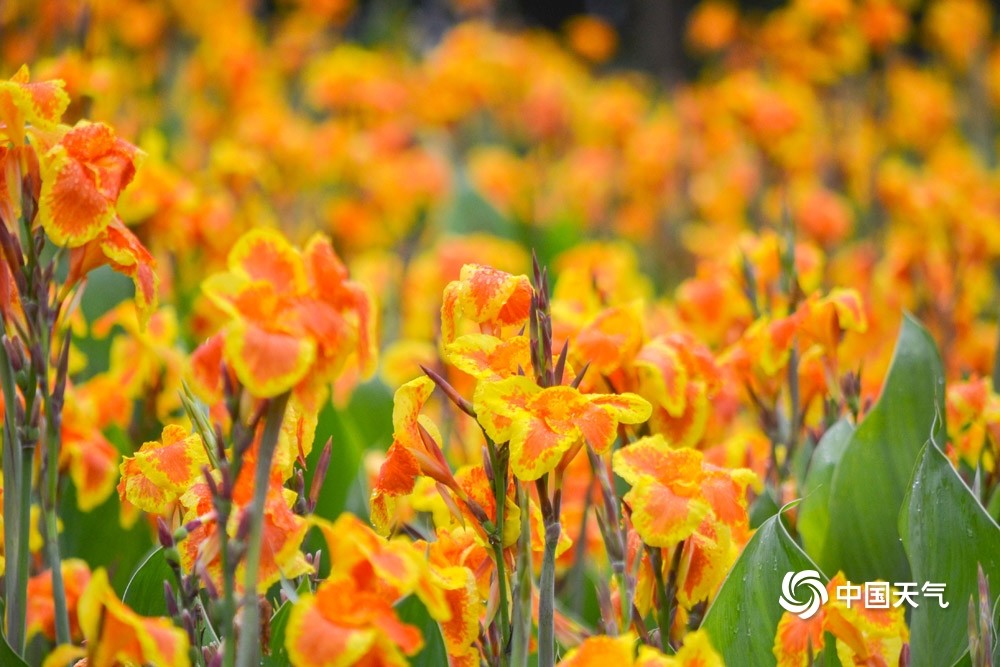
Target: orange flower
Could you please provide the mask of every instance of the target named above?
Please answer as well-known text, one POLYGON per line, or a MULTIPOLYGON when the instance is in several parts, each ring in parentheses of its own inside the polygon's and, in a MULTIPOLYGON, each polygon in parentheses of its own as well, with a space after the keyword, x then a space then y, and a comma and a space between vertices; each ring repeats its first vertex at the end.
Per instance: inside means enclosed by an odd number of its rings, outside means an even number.
POLYGON ((640 645, 636 654, 637 637, 631 632, 618 637, 596 636, 588 638, 577 648, 567 653, 563 660, 558 663, 558 667, 606 667, 611 664, 620 667, 723 667, 722 659, 713 648, 706 633, 699 630, 687 634, 681 649, 674 656, 667 656, 652 646, 640 645))
POLYGON ((972 466, 978 465, 981 459, 986 470, 992 472, 995 468, 1000 453, 1000 397, 992 390, 990 378, 980 378, 958 383, 950 383, 947 388, 946 403, 949 441, 954 447, 958 456, 972 466))
POLYGON ((286 632, 286 646, 293 663, 305 667, 365 665, 406 665, 404 656, 415 654, 424 644, 418 628, 401 622, 392 605, 413 593, 419 597, 432 617, 441 623, 448 650, 460 651, 477 633, 469 619, 478 619, 478 604, 473 604, 475 587, 471 572, 463 567, 447 568, 442 572, 434 572, 419 549, 405 540, 385 541, 351 514, 342 514, 334 524, 318 518, 313 521, 322 531, 330 548, 331 576, 319 586, 315 594, 302 596, 292 609, 286 632))
MULTIPOLYGON (((29 639, 37 633, 41 633, 50 640, 55 640, 55 607, 53 597, 51 570, 47 570, 29 579, 28 585, 27 635, 29 639)), ((82 637, 77 615, 77 605, 81 595, 89 583, 91 576, 90 568, 84 561, 77 559, 66 559, 61 564, 67 608, 69 615, 71 637, 77 641, 82 637)))
POLYGON ((39 159, 42 181, 39 204, 39 218, 44 229, 56 244, 75 248, 95 238, 111 224, 115 217, 116 204, 121 191, 131 182, 143 154, 134 146, 115 136, 114 131, 105 124, 81 122, 61 136, 39 159))
POLYGON ((515 276, 484 265, 468 264, 462 267, 460 279, 447 284, 441 309, 441 340, 446 344, 454 341, 460 318, 466 318, 479 325, 482 332, 499 336, 501 327, 523 325, 528 319, 532 290, 527 276, 515 276))
POLYGON ((808 656, 817 654, 825 644, 824 633, 830 633, 836 640, 841 662, 872 667, 897 664, 901 650, 909 637, 902 606, 881 609, 869 608, 858 600, 849 606, 836 591, 848 583, 843 573, 838 572, 827 584, 829 602, 821 607, 815 615, 805 620, 790 612, 785 612, 779 622, 773 652, 778 661, 778 667, 799 667, 807 664, 808 656))
MULTIPOLYGON (((84 511, 90 511, 104 502, 113 491, 118 473, 119 452, 105 437, 87 410, 88 406, 83 400, 79 403, 72 399, 67 400, 62 413, 60 468, 67 468, 76 489, 78 507, 84 511)), ((75 392, 70 388, 69 393, 72 398, 75 392)))
MULTIPOLYGON (((281 483, 291 475, 295 458, 304 455, 300 438, 302 417, 293 399, 288 405, 276 449, 264 504, 261 556, 258 575, 258 590, 262 595, 269 586, 283 577, 290 579, 313 571, 299 549, 308 527, 305 519, 291 510, 297 495, 281 483)), ((199 472, 177 499, 184 523, 196 526, 178 546, 182 565, 188 571, 198 571, 210 578, 217 587, 222 585, 219 526, 208 481, 199 472)), ((179 441, 183 434, 179 430, 163 435, 170 451, 154 447, 150 448, 150 460, 134 464, 137 470, 133 489, 126 484, 126 491, 133 491, 140 501, 156 503, 166 499, 149 491, 148 480, 162 478, 171 484, 191 474, 194 468, 191 459, 200 456, 193 447, 201 441, 193 435, 179 441)), ((264 428, 261 423, 250 447, 243 455, 240 472, 233 486, 233 506, 228 525, 224 527, 230 537, 234 537, 249 511, 254 490, 256 463, 264 428)), ((236 571, 237 589, 241 587, 245 563, 240 562, 236 571)), ((217 485, 220 479, 216 470, 213 474, 217 485)))
POLYGON ((188 434, 185 428, 175 425, 169 425, 163 428, 161 441, 146 442, 133 456, 124 458, 120 467, 121 479, 118 485, 118 493, 123 503, 129 503, 146 512, 166 516, 172 513, 175 502, 197 482, 202 479, 202 468, 210 463, 201 437, 196 433, 188 434))
POLYGON ((423 639, 417 627, 401 622, 390 602, 374 592, 360 588, 352 577, 344 574, 330 576, 313 594, 302 595, 292 609, 286 630, 285 640, 289 656, 294 663, 303 667, 336 667, 360 664, 385 665, 406 665, 405 655, 414 655, 423 647, 423 639))
POLYGON ((698 50, 708 52, 721 50, 730 44, 736 36, 739 18, 736 6, 728 2, 717 0, 701 3, 691 15, 687 28, 687 41, 698 50))
POLYGON ((445 360, 456 368, 480 380, 495 381, 518 374, 519 370, 531 368, 530 341, 526 336, 517 336, 504 340, 485 334, 469 334, 457 338, 452 342, 445 346, 444 355, 445 360))
POLYGON ((640 349, 633 365, 638 379, 638 393, 651 402, 653 407, 650 425, 653 431, 662 434, 670 442, 680 447, 695 446, 703 439, 710 414, 710 401, 718 392, 720 381, 718 368, 710 351, 691 336, 679 334, 654 338, 640 349))
POLYGON ((571 387, 561 386, 542 388, 525 376, 515 376, 496 382, 480 382, 475 392, 474 403, 479 422, 494 442, 510 442, 512 471, 522 480, 532 481, 551 471, 586 440, 598 453, 606 452, 616 438, 619 423, 638 424, 649 418, 651 407, 645 400, 634 394, 585 394, 571 387))
POLYGON ((394 395, 393 418, 393 440, 374 484, 370 500, 371 521, 380 534, 388 535, 394 522, 396 499, 412 493, 418 476, 425 475, 459 493, 460 489, 440 451, 441 437, 437 427, 430 418, 419 413, 435 388, 433 381, 426 377, 420 377, 401 386, 394 395), (433 445, 426 443, 422 430, 428 435, 433 445))
MULTIPOLYGON (((273 584, 283 578, 290 579, 311 572, 312 568, 299 550, 307 529, 306 520, 292 511, 291 506, 295 496, 294 492, 283 488, 278 477, 273 475, 265 499, 261 553, 258 577, 258 593, 263 594, 273 584)), ((217 588, 222 586, 219 527, 214 511, 211 493, 206 482, 198 482, 179 497, 179 503, 183 510, 183 523, 199 523, 178 546, 182 565, 188 572, 198 570, 207 573, 217 588)), ((234 507, 226 530, 231 540, 236 534, 241 522, 248 511, 252 493, 252 472, 236 482, 234 489, 234 507)), ((239 562, 235 579, 238 592, 243 588, 245 562, 239 562)), ((253 470, 253 458, 248 456, 243 464, 253 470)))
POLYGON ((716 524, 746 529, 748 521, 746 510, 746 488, 756 477, 750 470, 725 470, 704 464, 701 452, 689 448, 672 449, 659 434, 641 439, 615 452, 613 458, 613 471, 633 487, 623 498, 631 509, 633 526, 647 545, 660 547, 671 547, 693 535, 708 517, 716 524))
MULTIPOLYGON (((223 359, 255 397, 270 398, 294 388, 311 408, 323 386, 336 377, 352 352, 356 354, 359 366, 367 377, 374 369, 374 329, 371 301, 365 289, 348 279, 347 271, 326 239, 319 235, 313 237, 301 253, 279 233, 271 230, 253 230, 244 235, 229 252, 229 271, 211 276, 202 287, 212 301, 231 317, 221 334, 223 359)), ((222 386, 219 371, 215 369, 204 381, 214 390, 222 386)), ((218 342, 211 341, 205 344, 215 351, 218 342)))
POLYGON ((600 17, 593 15, 582 15, 571 18, 567 23, 565 29, 569 44, 574 51, 590 62, 599 64, 608 60, 614 53, 618 44, 618 37, 613 27, 600 17))
POLYGON ((138 311, 140 326, 144 327, 157 306, 159 278, 155 271, 157 262, 134 233, 116 215, 91 239, 73 248, 70 254, 70 267, 66 282, 69 287, 84 278, 90 271, 107 264, 115 271, 131 278, 135 289, 135 300, 138 311))
POLYGON ((78 603, 80 628, 86 641, 86 650, 81 649, 80 654, 86 654, 88 667, 116 667, 121 664, 146 664, 169 665, 173 667, 188 667, 190 663, 188 652, 189 644, 187 634, 165 618, 153 618, 141 616, 119 600, 109 582, 106 571, 98 568, 93 574, 78 603))
POLYGON ((0 133, 12 142, 16 147, 24 144, 24 129, 26 123, 38 128, 46 130, 54 129, 68 106, 70 100, 64 89, 66 85, 61 81, 50 81, 31 83, 27 66, 22 66, 9 81, 0 81, 0 133))

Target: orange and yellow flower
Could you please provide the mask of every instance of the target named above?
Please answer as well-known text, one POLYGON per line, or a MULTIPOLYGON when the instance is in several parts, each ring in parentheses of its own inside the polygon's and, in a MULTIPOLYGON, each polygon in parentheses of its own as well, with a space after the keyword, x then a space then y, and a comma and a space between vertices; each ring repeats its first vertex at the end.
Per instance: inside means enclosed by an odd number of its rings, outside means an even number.
POLYGON ((569 386, 540 387, 533 381, 523 376, 515 376, 496 382, 482 382, 476 388, 474 403, 479 423, 496 443, 509 442, 511 468, 521 480, 532 481, 551 471, 585 442, 599 453, 606 452, 617 437, 619 424, 639 424, 649 418, 651 407, 645 400, 634 394, 585 394, 569 386))
MULTIPOLYGON (((210 277, 204 284, 204 292, 230 319, 220 334, 222 357, 247 389, 256 397, 270 398, 295 388, 310 406, 316 405, 317 392, 337 375, 353 352, 364 376, 373 373, 375 357, 373 311, 370 297, 362 286, 348 279, 347 270, 335 254, 329 242, 320 235, 313 236, 303 251, 296 250, 279 232, 260 229, 246 233, 229 252, 228 271, 210 277)), ((221 375, 214 369, 208 389, 218 391, 221 387, 221 375)), ((205 344, 215 351, 219 343, 211 340, 205 344)))

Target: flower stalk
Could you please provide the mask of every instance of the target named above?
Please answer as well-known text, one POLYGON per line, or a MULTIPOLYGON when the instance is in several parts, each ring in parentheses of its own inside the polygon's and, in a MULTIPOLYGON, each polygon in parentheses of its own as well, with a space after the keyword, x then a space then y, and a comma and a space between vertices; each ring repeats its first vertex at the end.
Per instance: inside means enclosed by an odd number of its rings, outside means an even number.
POLYGON ((252 502, 248 510, 250 524, 245 565, 244 592, 242 604, 242 631, 240 635, 237 656, 237 667, 251 667, 260 663, 260 612, 257 600, 257 586, 262 544, 265 506, 270 477, 271 464, 279 437, 282 422, 290 394, 286 392, 269 401, 254 476, 254 488, 252 502))

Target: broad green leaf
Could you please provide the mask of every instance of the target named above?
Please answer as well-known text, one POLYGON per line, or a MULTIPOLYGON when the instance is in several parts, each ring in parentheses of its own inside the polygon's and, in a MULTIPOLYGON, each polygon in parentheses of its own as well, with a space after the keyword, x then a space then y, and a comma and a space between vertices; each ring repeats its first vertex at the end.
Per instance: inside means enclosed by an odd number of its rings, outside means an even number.
POLYGON ((411 667, 437 667, 448 664, 447 651, 437 622, 430 616, 422 602, 416 596, 411 595, 395 606, 399 619, 418 628, 424 639, 424 645, 420 652, 409 660, 411 667))
POLYGON ((905 316, 897 341, 894 356, 878 402, 856 429, 833 474, 829 507, 829 532, 819 562, 826 572, 844 571, 848 579, 855 581, 910 581, 910 570, 897 530, 899 512, 921 449, 936 423, 939 430, 943 428, 945 386, 942 365, 934 342, 926 330, 910 316, 905 316))
POLYGON ((722 656, 726 664, 765 667, 776 664, 773 649, 777 626, 784 612, 779 603, 783 578, 787 572, 819 569, 788 535, 778 513, 763 523, 753 536, 725 580, 715 600, 709 609, 701 627, 708 632, 713 646, 722 656))
POLYGON ((847 418, 842 418, 826 431, 816 447, 801 492, 803 497, 798 508, 798 520, 797 527, 807 553, 817 557, 823 553, 828 534, 830 518, 829 513, 830 508, 831 484, 835 469, 848 445, 855 429, 847 418))
POLYGON ((165 558, 162 547, 157 547, 144 558, 133 572, 122 596, 122 600, 138 613, 145 616, 163 616, 167 613, 164 589, 164 581, 170 582, 173 587, 176 583, 174 575, 165 558))
POLYGON ((751 528, 756 529, 768 519, 775 515, 779 512, 780 508, 775 499, 775 493, 769 485, 763 491, 752 503, 749 508, 749 524, 751 528))
POLYGON ((7 667, 28 667, 27 663, 11 648, 7 641, 6 637, 2 637, 0 641, 0 665, 7 667))
POLYGON ((946 584, 945 597, 948 607, 942 610, 936 600, 923 598, 911 616, 911 664, 915 667, 954 663, 968 648, 968 601, 977 597, 977 564, 981 564, 991 586, 991 604, 995 604, 1000 586, 1000 527, 992 520, 962 481, 942 452, 931 442, 924 447, 899 519, 899 530, 912 570, 912 581, 920 585, 926 582, 946 584))

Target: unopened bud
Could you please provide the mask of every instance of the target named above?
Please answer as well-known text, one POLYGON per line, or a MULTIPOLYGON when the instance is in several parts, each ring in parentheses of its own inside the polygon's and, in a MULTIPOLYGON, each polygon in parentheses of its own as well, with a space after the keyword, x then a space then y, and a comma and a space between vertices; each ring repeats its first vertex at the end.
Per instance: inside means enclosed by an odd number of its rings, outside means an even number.
POLYGON ((175 617, 179 614, 179 609, 177 605, 176 598, 173 589, 168 581, 164 581, 164 594, 168 616, 175 617))
POLYGON ((23 348, 19 340, 16 336, 12 339, 5 335, 3 338, 3 343, 12 368, 15 373, 19 373, 26 367, 26 360, 23 348))
POLYGON ((174 539, 168 525, 164 519, 158 516, 157 521, 157 533, 159 542, 165 550, 174 546, 174 539))

